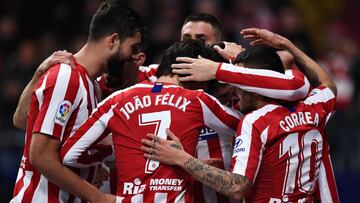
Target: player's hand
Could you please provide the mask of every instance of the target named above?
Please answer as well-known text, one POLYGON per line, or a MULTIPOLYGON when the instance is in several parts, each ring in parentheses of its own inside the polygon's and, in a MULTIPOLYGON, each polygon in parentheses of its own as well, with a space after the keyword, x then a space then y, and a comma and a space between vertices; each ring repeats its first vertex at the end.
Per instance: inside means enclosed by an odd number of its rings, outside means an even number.
POLYGON ((239 33, 245 38, 251 39, 253 41, 249 44, 254 45, 261 44, 265 44, 278 49, 284 50, 288 47, 288 43, 290 43, 290 41, 286 38, 282 36, 265 29, 251 28, 246 28, 248 29, 244 29, 239 33))
POLYGON ((214 79, 215 79, 216 72, 219 65, 219 63, 210 60, 200 56, 196 59, 197 58, 183 57, 178 57, 177 56, 176 61, 181 63, 176 64, 172 64, 172 72, 176 74, 184 75, 188 75, 186 76, 181 76, 180 75, 179 80, 183 82, 190 81, 208 81, 214 79))
POLYGON ((233 42, 223 42, 225 45, 224 49, 217 45, 214 46, 214 48, 225 60, 233 62, 234 60, 238 54, 245 50, 242 46, 237 44, 233 42))
POLYGON ((99 188, 103 185, 103 181, 105 181, 109 179, 109 173, 105 168, 100 165, 99 167, 98 165, 96 172, 95 177, 93 181, 93 185, 98 188, 99 188))
POLYGON ((159 161, 162 163, 171 165, 175 165, 178 158, 184 153, 186 153, 183 148, 179 139, 168 129, 167 128, 166 132, 170 140, 166 140, 159 137, 151 133, 147 134, 148 139, 142 139, 141 141, 143 145, 141 148, 145 153, 144 152, 144 157, 153 160, 159 161))
POLYGON ((36 73, 37 76, 40 77, 52 66, 59 63, 63 63, 68 64, 73 68, 75 68, 75 63, 73 59, 73 54, 64 50, 62 51, 56 51, 41 63, 39 67, 37 68, 36 73))

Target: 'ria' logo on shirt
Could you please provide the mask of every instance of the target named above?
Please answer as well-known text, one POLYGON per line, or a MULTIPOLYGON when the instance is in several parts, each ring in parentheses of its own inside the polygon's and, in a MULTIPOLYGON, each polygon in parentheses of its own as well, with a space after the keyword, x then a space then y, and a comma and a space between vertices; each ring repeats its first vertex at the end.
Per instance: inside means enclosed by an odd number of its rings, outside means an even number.
POLYGON ((141 193, 146 189, 146 184, 141 185, 141 180, 139 178, 135 178, 133 183, 131 182, 125 182, 124 185, 123 190, 123 194, 127 194, 134 195, 141 193))

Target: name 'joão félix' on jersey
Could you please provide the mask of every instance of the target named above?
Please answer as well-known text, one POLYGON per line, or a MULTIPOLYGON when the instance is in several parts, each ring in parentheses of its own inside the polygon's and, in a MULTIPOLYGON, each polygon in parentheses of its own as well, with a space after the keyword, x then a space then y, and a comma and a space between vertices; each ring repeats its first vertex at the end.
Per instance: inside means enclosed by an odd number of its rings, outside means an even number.
POLYGON ((141 97, 135 96, 132 101, 125 103, 120 109, 120 111, 126 118, 128 121, 130 118, 131 114, 140 109, 151 106, 151 105, 155 106, 162 105, 172 106, 179 109, 184 112, 186 111, 186 107, 190 104, 191 104, 191 101, 184 97, 180 96, 175 96, 174 94, 170 94, 166 93, 168 94, 164 94, 156 95, 156 96, 152 98, 151 96, 147 95, 141 97))

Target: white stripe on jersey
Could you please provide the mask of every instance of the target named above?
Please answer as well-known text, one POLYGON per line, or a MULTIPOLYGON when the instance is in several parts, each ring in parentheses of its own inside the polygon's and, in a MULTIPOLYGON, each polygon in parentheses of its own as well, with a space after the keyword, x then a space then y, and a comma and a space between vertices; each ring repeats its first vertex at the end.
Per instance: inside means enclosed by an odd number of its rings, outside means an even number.
MULTIPOLYGON (((241 132, 240 135, 237 135, 235 143, 240 139, 243 144, 242 146, 245 148, 245 152, 238 153, 234 152, 233 157, 236 157, 236 161, 233 169, 233 173, 239 174, 241 175, 245 175, 246 168, 249 158, 252 136, 252 124, 259 119, 259 117, 263 116, 267 113, 270 112, 279 107, 280 106, 276 105, 269 104, 258 110, 254 111, 246 116, 245 117, 242 124, 241 128, 241 132), (240 160, 242 161, 237 161, 240 160)), ((252 181, 255 181, 255 177, 254 180, 252 181)))
POLYGON ((43 81, 41 85, 35 92, 35 94, 39 103, 39 110, 40 110, 43 103, 43 96, 44 96, 43 92, 46 86, 47 79, 48 75, 48 72, 45 76, 43 81))
POLYGON ((304 104, 311 105, 311 104, 315 104, 323 102, 326 102, 330 100, 335 98, 335 96, 333 92, 328 88, 324 88, 326 89, 313 89, 310 94, 311 96, 308 97, 304 102, 304 104), (312 94, 314 95, 311 95, 312 94))
POLYGON ((182 192, 178 194, 178 195, 175 199, 174 203, 185 203, 185 198, 186 190, 183 190, 182 192))
POLYGON ((48 202, 48 180, 42 175, 40 175, 39 185, 38 183, 36 190, 34 191, 34 195, 32 199, 32 202, 39 202, 44 203, 48 202))
POLYGON ((23 178, 24 184, 20 191, 10 202, 11 203, 18 203, 22 202, 24 194, 24 193, 28 187, 30 183, 31 178, 33 174, 33 172, 31 171, 26 171, 21 168, 18 170, 22 170, 20 171, 25 172, 25 177, 23 178))
POLYGON ((221 70, 225 70, 230 72, 246 74, 247 75, 261 76, 266 77, 283 79, 290 80, 294 78, 293 73, 289 74, 289 70, 287 74, 283 74, 279 72, 269 70, 265 69, 257 69, 249 68, 233 65, 234 64, 223 63, 220 68, 221 70))
POLYGON ((226 136, 233 136, 235 135, 235 131, 230 128, 224 128, 225 124, 214 114, 200 98, 197 99, 201 102, 200 103, 202 108, 203 114, 204 124, 214 130, 220 135, 220 134, 226 136))
POLYGON ((321 201, 322 202, 332 203, 331 193, 330 191, 329 184, 327 180, 325 168, 324 163, 321 161, 320 169, 319 174, 319 186, 321 201))
MULTIPOLYGON (((310 87, 310 83, 304 75, 304 85, 296 89, 287 90, 283 89, 279 89, 263 88, 259 87, 249 86, 233 83, 228 83, 244 90, 252 92, 273 98, 279 99, 283 99, 285 98, 290 101, 294 101, 300 98, 304 98, 308 92, 310 87)), ((294 77, 292 70, 287 70, 284 74, 274 71, 263 69, 253 69, 242 67, 237 66, 230 64, 223 63, 220 68, 221 70, 225 70, 230 72, 239 73, 256 76, 268 77, 269 79, 274 78, 282 79, 291 81, 294 77)))
POLYGON ((131 203, 143 203, 143 194, 139 194, 135 195, 131 197, 131 203))
POLYGON ((299 100, 297 99, 302 98, 306 96, 306 95, 303 94, 304 92, 308 92, 309 87, 309 83, 306 79, 305 85, 297 89, 287 90, 282 90, 266 88, 255 87, 242 85, 238 84, 230 83, 228 83, 246 91, 252 92, 273 98, 278 99, 288 98, 287 99, 287 100, 292 101, 299 100))
POLYGON ((94 91, 95 89, 93 88, 95 88, 93 84, 89 78, 87 76, 86 78, 87 82, 89 86, 90 99, 92 107, 92 109, 95 109, 96 107, 95 95, 94 91))
MULTIPOLYGON (((41 132, 47 134, 52 135, 54 126, 55 123, 53 118, 57 117, 56 116, 57 110, 60 107, 57 105, 50 105, 53 104, 60 104, 63 100, 64 102, 64 97, 65 97, 71 74, 71 68, 70 66, 65 64, 61 64, 58 74, 57 78, 61 78, 61 80, 56 80, 56 81, 48 108, 43 122, 41 128, 41 132)), ((68 119, 65 122, 64 126, 66 126, 68 119)), ((73 110, 74 109, 69 110, 72 112, 73 110)), ((61 129, 64 130, 65 128, 61 129)))
POLYGON ((167 201, 167 193, 163 193, 157 192, 156 194, 155 192, 154 202, 159 203, 166 203, 167 201))
MULTIPOLYGON (((269 125, 261 134, 260 136, 262 145, 261 151, 259 155, 259 163, 262 163, 261 162, 263 154, 263 152, 265 149, 265 145, 267 141, 268 135, 268 133, 269 125)), ((260 168, 260 165, 261 164, 258 164, 255 174, 254 179, 255 180, 257 176, 258 172, 260 168)))
MULTIPOLYGON (((113 105, 109 110, 109 111, 102 115, 86 132, 80 139, 76 141, 66 154, 63 159, 63 164, 69 166, 82 168, 83 167, 88 167, 89 165, 90 164, 85 164, 85 165, 77 162, 77 161, 81 154, 81 152, 85 150, 87 146, 89 146, 102 135, 105 130, 106 130, 108 122, 113 115, 114 114, 113 109, 114 109, 116 105, 113 105), (74 149, 78 149, 79 150, 74 150, 74 149), (97 136, 95 139, 95 135, 97 136)), ((100 163, 91 163, 91 165, 96 165, 100 163)))
MULTIPOLYGON (((78 129, 84 121, 88 118, 89 114, 89 109, 88 111, 87 105, 89 101, 86 99, 87 100, 83 100, 83 98, 87 98, 87 91, 83 91, 86 90, 84 83, 82 79, 80 79, 79 82, 79 86, 78 91, 76 94, 74 105, 74 106, 78 106, 78 113, 76 117, 75 122, 73 126, 73 129, 78 129)), ((77 131, 73 130, 70 132, 70 136, 71 136, 77 131)), ((80 78, 82 77, 80 76, 79 76, 80 78)))

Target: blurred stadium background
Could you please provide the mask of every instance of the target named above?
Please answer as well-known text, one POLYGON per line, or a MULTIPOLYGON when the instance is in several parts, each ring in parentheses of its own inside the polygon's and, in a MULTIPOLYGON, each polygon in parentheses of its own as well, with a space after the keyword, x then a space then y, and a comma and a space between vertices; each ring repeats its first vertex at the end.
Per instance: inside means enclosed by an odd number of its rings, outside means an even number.
MULTIPOLYGON (((222 23, 226 41, 232 41, 240 43, 245 47, 248 43, 239 36, 239 32, 242 28, 251 27, 265 28, 283 34, 292 40, 311 56, 324 65, 333 74, 339 89, 337 112, 328 125, 328 133, 330 138, 332 159, 340 197, 343 202, 358 202, 354 195, 359 191, 360 171, 360 60, 359 52, 360 44, 360 16, 359 12, 360 2, 355 0, 192 0, 128 0, 129 4, 143 16, 150 29, 150 42, 147 53, 147 64, 156 62, 161 54, 163 49, 180 38, 180 28, 185 17, 191 13, 202 12, 217 16, 222 23)), ((24 131, 15 129, 12 124, 12 116, 17 104, 18 99, 23 89, 32 76, 38 65, 48 56, 58 49, 65 49, 75 53, 85 42, 91 17, 101 2, 97 0, 49 0, 45 1, 1 0, 0 5, 0 181, 0 202, 6 202, 10 200, 22 153, 24 138, 24 131)))

